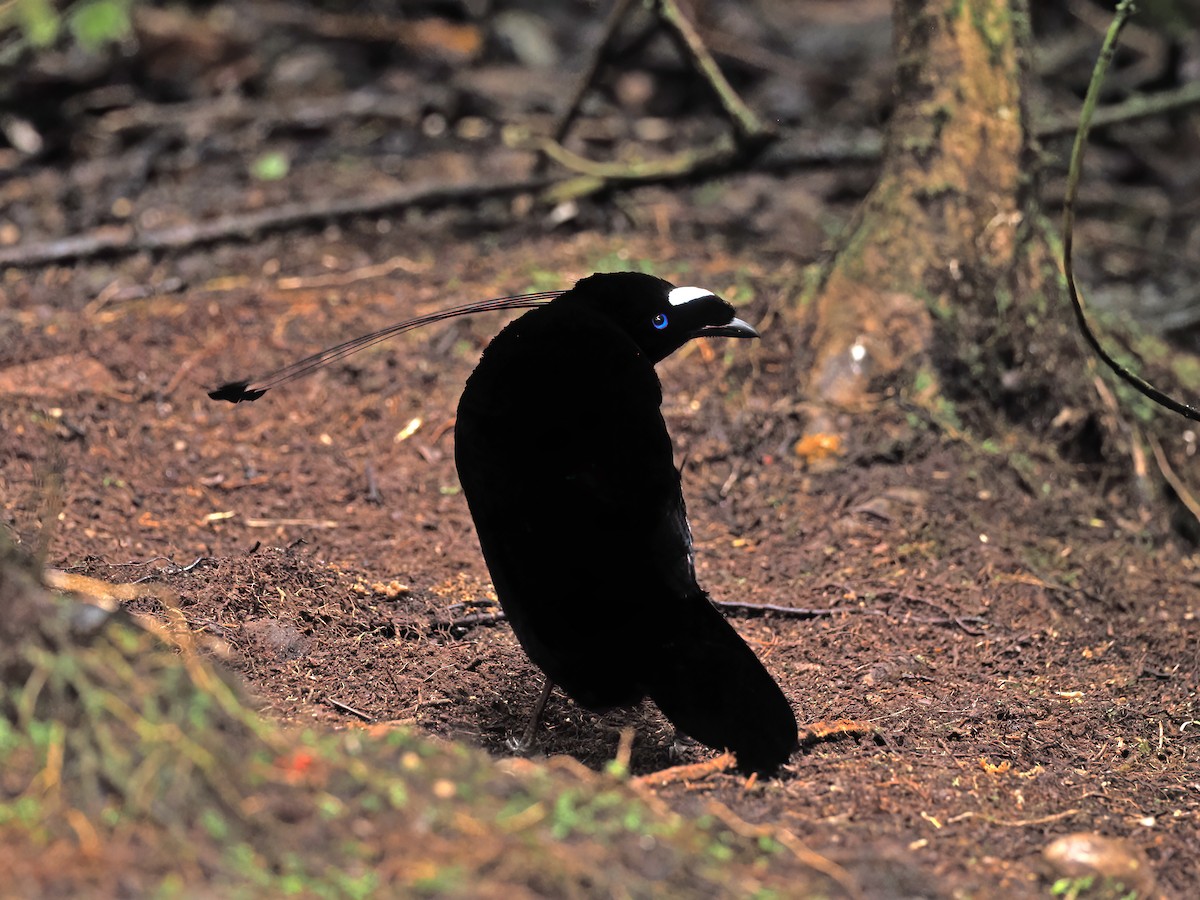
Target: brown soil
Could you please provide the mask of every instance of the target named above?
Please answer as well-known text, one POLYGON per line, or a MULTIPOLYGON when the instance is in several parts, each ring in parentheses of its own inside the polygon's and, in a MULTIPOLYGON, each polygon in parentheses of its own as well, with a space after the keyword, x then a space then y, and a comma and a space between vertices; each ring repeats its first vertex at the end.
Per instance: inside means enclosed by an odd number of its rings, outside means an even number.
MULTIPOLYGON (((506 625, 487 621, 495 602, 453 466, 453 417, 459 389, 501 319, 486 315, 408 334, 237 408, 208 401, 203 389, 228 379, 265 372, 339 340, 454 303, 569 283, 595 270, 645 266, 676 282, 703 284, 746 306, 742 316, 764 326, 760 344, 693 346, 661 365, 665 412, 682 465, 702 584, 716 599, 814 610, 808 617, 738 616, 734 622, 779 680, 802 721, 853 719, 871 722, 878 732, 808 745, 779 776, 750 787, 733 773, 659 789, 660 799, 687 815, 715 797, 747 821, 785 828, 850 871, 870 896, 1035 896, 1050 883, 1040 852, 1056 836, 1083 831, 1126 837, 1148 856, 1163 892, 1184 898, 1194 890, 1200 853, 1200 581, 1195 557, 1134 501, 1119 459, 1108 470, 1072 465, 1018 437, 986 443, 941 435, 918 413, 855 421, 842 455, 820 462, 793 450, 810 416, 796 398, 787 309, 817 239, 791 235, 789 248, 739 239, 737 202, 680 226, 681 204, 661 190, 634 195, 647 225, 631 234, 593 210, 590 230, 568 233, 507 215, 501 228, 481 226, 475 210, 412 216, 383 230, 370 220, 159 257, 136 255, 78 265, 9 271, 0 292, 0 507, 5 525, 33 547, 62 474, 62 511, 50 532, 48 562, 120 583, 148 577, 172 586, 194 631, 214 639, 268 716, 330 730, 396 720, 506 756, 541 685, 506 625), (362 270, 394 259, 383 275, 362 270)), ((556 695, 548 706, 536 754, 566 754, 597 770, 614 757, 621 728, 634 727, 633 774, 712 756, 675 735, 652 706, 597 718, 556 695)), ((206 168, 177 193, 232 209, 244 189, 206 168)), ((730 181, 725 196, 829 188, 818 174, 790 182, 730 181)), ((161 616, 159 601, 142 599, 132 609, 161 616)))
MULTIPOLYGON (((1082 830, 1128 836, 1147 851, 1165 887, 1185 896, 1197 856, 1197 581, 1194 560, 1116 516, 1090 475, 1053 460, 1025 460, 912 431, 876 435, 865 422, 845 456, 817 474, 792 451, 804 419, 788 396, 786 338, 772 301, 786 272, 733 269, 729 257, 694 243, 509 235, 486 257, 459 248, 434 258, 431 236, 412 231, 396 243, 423 264, 419 275, 385 278, 344 291, 279 291, 250 258, 210 273, 252 282, 87 309, 89 270, 49 273, 14 307, 25 336, 2 372, 10 387, 2 416, 5 516, 20 534, 32 537, 48 471, 64 472, 63 508, 49 560, 115 582, 151 577, 173 586, 194 629, 226 642, 234 665, 269 715, 339 729, 358 723, 348 707, 376 720, 398 720, 505 755, 539 689, 539 679, 504 624, 454 626, 455 619, 490 609, 493 598, 451 460, 456 393, 496 321, 480 318, 405 337, 351 362, 237 408, 208 402, 201 385, 276 364, 340 335, 352 335, 435 305, 521 288, 525 259, 574 277, 620 247, 637 259, 696 261, 688 279, 726 290, 742 274, 756 290, 748 314, 769 324, 757 349, 698 348, 664 364, 665 408, 684 471, 702 581, 717 599, 829 610, 813 618, 741 617, 737 625, 779 679, 803 721, 851 718, 873 722, 879 735, 810 746, 777 778, 748 793, 735 775, 663 789, 662 796, 682 811, 715 796, 749 821, 781 825, 867 879, 910 878, 954 892, 1025 896, 1036 891, 1040 851, 1055 835, 1082 830), (39 385, 22 381, 22 372, 45 358, 61 360, 39 385), (417 417, 423 424, 404 441, 396 438, 417 417), (54 309, 37 301, 53 283, 54 309)), ((673 748, 671 729, 651 706, 598 718, 555 696, 540 736, 539 753, 568 754, 596 768, 614 757, 619 728, 635 727, 634 774, 707 757, 702 747, 673 748)), ((334 253, 351 242, 289 240, 291 259, 334 253)), ((388 248, 362 246, 362 258, 388 258, 388 248)), ((338 270, 360 259, 343 248, 338 270)), ((154 615, 157 600, 134 605, 154 615)))

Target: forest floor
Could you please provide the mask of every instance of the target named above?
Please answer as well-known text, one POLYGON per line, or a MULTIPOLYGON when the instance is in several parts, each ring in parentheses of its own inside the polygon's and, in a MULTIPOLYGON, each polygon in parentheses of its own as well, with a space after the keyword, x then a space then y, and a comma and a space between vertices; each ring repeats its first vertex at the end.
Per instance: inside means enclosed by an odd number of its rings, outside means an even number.
MULTIPOLYGON (((868 896, 1043 897, 1061 874, 1042 858, 1052 840, 1081 831, 1125 839, 1167 896, 1189 897, 1200 874, 1200 573, 1193 549, 1170 535, 1155 506, 1133 503, 1122 460, 1105 467, 1066 460, 1021 432, 981 439, 940 426, 921 408, 827 422, 848 436, 830 456, 813 449, 814 411, 796 397, 798 328, 793 302, 837 205, 798 218, 794 210, 832 192, 829 173, 791 177, 745 175, 707 186, 632 194, 612 216, 584 206, 583 226, 563 228, 508 204, 351 220, 163 254, 145 252, 6 270, 0 290, 0 521, 27 545, 37 545, 55 473, 62 475, 61 512, 49 530, 48 564, 120 584, 145 579, 168 585, 193 632, 238 676, 263 717, 322 732, 405 727, 506 758, 542 685, 498 611, 453 463, 453 421, 459 390, 501 318, 479 315, 407 334, 237 408, 209 401, 204 390, 226 380, 263 373, 337 341, 442 307, 526 290, 565 287, 589 272, 639 269, 720 292, 763 332, 761 342, 699 343, 661 364, 665 413, 682 469, 701 583, 714 599, 808 610, 799 616, 735 614, 734 624, 779 681, 802 723, 856 719, 874 730, 809 742, 777 776, 752 783, 732 771, 638 789, 688 819, 720 803, 740 822, 791 834, 868 896)), ((714 755, 675 736, 653 705, 597 717, 554 695, 532 757, 568 757, 601 774, 617 755, 621 731, 631 729, 633 777, 714 755)), ((282 189, 202 165, 176 172, 168 192, 131 194, 141 214, 261 207, 282 189)), ((104 851, 113 867, 89 863, 89 884, 109 894, 148 887, 135 874, 156 851, 142 842, 104 851)), ((320 157, 287 190, 370 192, 373 174, 320 157)), ((53 168, 25 178, 29 209, 62 207, 53 168)), ((68 894, 70 864, 48 855, 42 877, 24 860, 27 883, 68 894)), ((453 175, 484 147, 429 157, 426 167, 453 175)), ((430 844, 433 863, 471 855, 463 842, 430 844)), ((128 604, 137 614, 165 619, 162 601, 147 595, 128 604)), ((545 893, 534 873, 507 876, 529 895, 545 893)), ((1127 878, 1146 895, 1144 872, 1127 878)))

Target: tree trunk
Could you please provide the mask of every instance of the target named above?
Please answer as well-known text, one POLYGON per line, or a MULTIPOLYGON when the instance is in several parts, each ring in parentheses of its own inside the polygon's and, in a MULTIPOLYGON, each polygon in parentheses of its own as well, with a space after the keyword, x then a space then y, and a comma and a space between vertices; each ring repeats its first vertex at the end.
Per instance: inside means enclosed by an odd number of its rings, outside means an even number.
MULTIPOLYGON (((881 391, 917 391, 922 397, 940 389, 950 397, 984 395, 1015 410, 1015 390, 1030 397, 1029 363, 1046 377, 1055 367, 1044 341, 1045 288, 1058 297, 1058 281, 1052 277, 1036 197, 1034 154, 1022 91, 1028 41, 1027 0, 895 0, 896 106, 889 126, 881 175, 805 310, 808 325, 807 396, 840 407, 859 407, 881 391)), ((1021 413, 1055 415, 1054 403, 1043 398, 1021 413)), ((1050 345, 1058 347, 1067 330, 1056 324, 1050 345)))

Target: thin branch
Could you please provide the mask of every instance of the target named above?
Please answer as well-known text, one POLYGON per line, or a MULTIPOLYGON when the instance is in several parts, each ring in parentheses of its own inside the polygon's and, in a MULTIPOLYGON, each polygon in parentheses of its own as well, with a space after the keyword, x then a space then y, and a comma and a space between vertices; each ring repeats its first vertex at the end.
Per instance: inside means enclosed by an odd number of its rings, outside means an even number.
POLYGON ((1175 493, 1179 500, 1199 525, 1200 523, 1200 503, 1175 472, 1158 441, 1151 437, 1149 439, 1153 453, 1161 474, 1175 493))
MULTIPOLYGON (((823 608, 792 607, 768 604, 751 604, 732 601, 718 601, 710 598, 710 602, 728 615, 755 616, 769 614, 792 619, 807 620, 845 614, 855 614, 881 616, 907 623, 942 626, 953 625, 973 636, 983 635, 984 631, 971 627, 970 623, 984 624, 985 620, 977 616, 957 616, 949 613, 943 618, 922 618, 910 616, 897 616, 887 611, 861 607, 823 608)), ((903 599, 922 600, 919 598, 888 591, 894 595, 903 599)))
POLYGON ((744 145, 760 146, 773 138, 774 130, 762 122, 754 112, 744 103, 725 77, 693 24, 683 13, 676 0, 657 0, 657 11, 662 20, 675 35, 696 70, 712 88, 725 114, 736 130, 739 144, 744 145))
POLYGON ((248 213, 233 213, 209 221, 141 232, 131 227, 98 229, 90 233, 54 240, 18 245, 0 250, 0 265, 31 266, 118 253, 145 251, 178 250, 228 239, 262 234, 267 231, 325 222, 357 215, 375 215, 411 207, 433 206, 541 191, 556 181, 545 176, 512 181, 478 181, 407 188, 364 196, 288 204, 248 213))
POLYGON ((657 183, 684 181, 734 170, 740 163, 742 155, 732 140, 725 136, 701 148, 684 151, 663 159, 631 163, 598 163, 580 157, 558 144, 545 143, 543 150, 557 159, 580 170, 580 174, 560 180, 543 192, 542 199, 552 203, 581 198, 614 189, 657 183))
POLYGON ((561 143, 577 113, 579 105, 594 81, 620 23, 628 12, 630 0, 616 0, 602 37, 570 100, 555 126, 549 139, 541 142, 539 149, 548 157, 581 175, 546 192, 546 200, 561 202, 593 194, 614 186, 734 168, 736 163, 767 146, 776 136, 775 130, 762 122, 742 100, 724 76, 697 30, 674 0, 656 0, 655 11, 658 19, 670 32, 693 70, 709 85, 734 130, 734 142, 719 138, 707 147, 685 150, 668 159, 636 163, 600 163, 591 161, 568 150, 561 143))
MULTIPOLYGON (((713 600, 709 601, 727 615, 752 617, 769 614, 789 619, 806 620, 831 617, 843 614, 853 614, 899 618, 886 611, 861 607, 823 608, 793 607, 769 604, 753 604, 740 602, 713 600)), ((507 621, 506 615, 501 611, 482 613, 475 613, 448 620, 435 620, 428 625, 431 632, 447 631, 464 633, 477 626, 493 626, 507 621)), ((947 618, 926 618, 906 617, 905 621, 926 625, 955 625, 970 634, 978 635, 983 633, 969 627, 966 622, 984 622, 980 617, 947 615, 947 618)))
MULTIPOLYGON (((1168 114, 1195 106, 1200 106, 1200 81, 1192 81, 1173 89, 1151 94, 1137 94, 1117 103, 1096 109, 1090 121, 1090 127, 1105 127, 1168 114)), ((1050 117, 1035 124, 1034 130, 1039 138, 1054 137, 1078 130, 1079 122, 1075 117, 1065 115, 1050 117)))
POLYGON ((861 607, 827 608, 792 607, 770 604, 754 604, 732 601, 719 601, 710 599, 712 604, 727 614, 753 616, 772 614, 787 618, 800 619, 814 619, 854 613, 868 615, 885 616, 886 612, 861 607))
POLYGON ((371 715, 339 701, 331 698, 327 698, 328 704, 340 711, 357 717, 363 721, 372 724, 376 722, 376 718, 371 715))
MULTIPOLYGON (((665 158, 630 162, 602 162, 592 160, 577 154, 555 141, 544 140, 537 143, 539 148, 550 159, 579 174, 608 183, 637 181, 677 176, 698 171, 703 165, 731 160, 737 151, 731 142, 719 140, 704 148, 683 151, 665 158)), ((562 185, 556 185, 551 191, 557 191, 562 185)))
POLYGON ((1079 815, 1081 810, 1073 808, 1060 812, 1030 819, 1016 820, 1010 820, 997 818, 985 813, 974 811, 968 811, 946 819, 946 824, 953 824, 971 818, 977 818, 990 824, 1005 827, 1026 827, 1046 825, 1079 815))
POLYGON ((551 140, 558 143, 562 141, 578 113, 579 107, 596 77, 614 39, 621 22, 624 18, 631 0, 615 0, 614 6, 606 23, 603 35, 594 50, 588 64, 580 76, 570 99, 560 114, 551 133, 551 140))
POLYGON ((117 135, 128 130, 183 131, 198 129, 211 131, 251 122, 259 129, 267 130, 281 126, 324 127, 362 117, 411 121, 420 109, 411 97, 391 95, 364 89, 328 97, 285 100, 255 101, 233 95, 195 101, 170 103, 144 103, 108 112, 97 120, 94 130, 106 135, 117 135))
POLYGON ((1077 322, 1087 342, 1106 365, 1124 381, 1150 399, 1194 421, 1200 421, 1200 411, 1167 395, 1124 367, 1108 354, 1088 325, 1074 277, 1072 256, 1073 244, 1074 209, 1082 168, 1082 162, 1091 120, 1095 110, 1100 89, 1115 52, 1118 38, 1123 26, 1134 10, 1133 0, 1121 0, 1102 46, 1084 102, 1071 156, 1064 207, 1063 242, 1063 265, 1069 293, 1077 322))
MULTIPOLYGON (((726 141, 659 160, 630 164, 592 162, 558 145, 543 141, 538 148, 575 172, 566 176, 536 176, 511 182, 477 181, 402 189, 372 196, 287 204, 249 213, 234 213, 206 222, 141 232, 131 227, 107 227, 76 235, 0 248, 0 266, 28 267, 141 251, 176 250, 310 224, 321 224, 358 215, 377 215, 414 207, 432 207, 539 191, 543 201, 554 202, 650 184, 673 183, 715 177, 737 170, 746 160, 726 141)), ((805 167, 850 163, 873 164, 883 155, 880 133, 870 130, 841 136, 796 129, 785 132, 755 160, 758 171, 785 172, 805 167)), ((1166 113, 1200 103, 1200 83, 1192 83, 1176 90, 1124 102, 1096 110, 1092 121, 1098 127, 1166 113)), ((1034 127, 1040 138, 1062 133, 1063 121, 1053 119, 1034 127)), ((1065 227, 1064 243, 1069 250, 1071 231, 1065 227)), ((1067 211, 1073 218, 1074 195, 1070 196, 1067 211)), ((1070 265, 1068 251, 1063 266, 1070 265)))

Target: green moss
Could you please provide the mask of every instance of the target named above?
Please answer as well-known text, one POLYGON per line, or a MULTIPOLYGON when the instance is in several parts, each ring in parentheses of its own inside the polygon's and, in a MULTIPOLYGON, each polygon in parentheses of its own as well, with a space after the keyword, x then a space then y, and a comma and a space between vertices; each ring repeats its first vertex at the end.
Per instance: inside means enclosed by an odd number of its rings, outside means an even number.
POLYGON ((1002 319, 1013 306, 1014 302, 1011 290, 1006 285, 998 285, 995 290, 995 294, 997 317, 1002 319))
POLYGON ((139 866, 130 876, 158 879, 144 888, 159 898, 185 895, 355 897, 466 892, 501 857, 515 886, 524 878, 565 885, 575 883, 582 869, 601 893, 640 896, 697 890, 707 895, 747 895, 747 884, 761 885, 781 857, 775 839, 742 836, 710 818, 706 832, 676 815, 651 809, 620 780, 593 773, 564 773, 539 766, 506 771, 470 747, 430 742, 406 729, 378 737, 359 732, 329 735, 285 730, 259 719, 203 660, 189 659, 137 628, 113 625, 86 647, 32 639, 20 649, 20 662, 32 672, 23 683, 0 689, 0 762, 13 795, 0 804, 2 837, 33 853, 51 841, 74 840, 79 815, 85 816, 102 848, 112 841, 119 855, 136 834, 139 866), (677 860, 667 881, 650 883, 628 855, 645 853, 677 860), (591 846, 564 859, 545 851, 552 837, 591 846), (56 791, 45 791, 47 769, 53 769, 56 791), (395 865, 376 866, 385 851, 395 865), (163 875, 164 867, 190 876, 163 875))
POLYGON ((1039 471, 1038 467, 1028 455, 1020 452, 1014 452, 1008 455, 1007 461, 1010 466, 1015 471, 1028 479, 1033 479, 1039 471))
POLYGON ((609 252, 594 258, 589 265, 590 270, 594 272, 609 272, 630 271, 653 275, 659 275, 659 265, 656 261, 646 258, 631 258, 627 251, 620 250, 615 252, 609 252))
POLYGON ((1012 41, 1012 29, 1010 3, 997 1, 985 2, 979 0, 970 4, 972 25, 983 41, 989 52, 989 63, 996 68, 1004 64, 1005 51, 1012 41))
POLYGON ((434 874, 417 879, 411 883, 411 888, 419 894, 429 895, 461 892, 467 885, 467 874, 461 866, 451 865, 440 869, 434 874))
POLYGON ((772 837, 768 835, 761 835, 757 841, 759 849, 765 853, 772 854, 778 853, 784 851, 784 846, 772 837))
POLYGON ((409 801, 408 792, 404 783, 398 780, 394 780, 387 786, 387 793, 388 801, 393 809, 402 809, 406 807, 409 801))
POLYGON ((919 395, 923 394, 935 388, 937 384, 937 379, 933 372, 925 367, 921 367, 914 377, 912 388, 915 393, 919 395))
POLYGON ((1138 361, 1161 364, 1170 360, 1174 354, 1168 344, 1159 336, 1142 331, 1135 326, 1110 316, 1104 316, 1102 327, 1107 328, 1114 326, 1129 331, 1129 338, 1133 356, 1127 356, 1125 360, 1119 360, 1124 365, 1130 365, 1126 360, 1132 360, 1135 356, 1138 361))
POLYGON ((708 855, 718 862, 727 862, 733 858, 733 851, 728 847, 719 843, 714 843, 709 845, 707 849, 708 855))
POLYGON ((1127 889, 1120 881, 1109 878, 1100 878, 1094 875, 1058 879, 1052 884, 1049 892, 1051 897, 1067 900, 1086 900, 1086 898, 1105 898, 1105 900, 1138 900, 1138 892, 1127 889))
MULTIPOLYGON (((861 281, 874 276, 874 272, 868 272, 864 260, 864 253, 869 248, 886 244, 887 234, 881 234, 875 224, 869 225, 864 223, 890 223, 898 228, 907 226, 907 215, 877 215, 872 213, 879 210, 894 211, 907 205, 904 186, 898 180, 885 178, 876 184, 861 222, 850 232, 838 257, 838 264, 847 278, 861 281)), ((894 288, 898 290, 919 290, 919 285, 896 284, 894 288)))
POLYGON ((45 816, 44 806, 36 796, 23 795, 10 802, 0 803, 0 825, 17 824, 33 827, 45 816))
MULTIPOLYGON (((1170 360, 1171 372, 1182 386, 1193 392, 1200 393, 1200 357, 1184 353, 1179 353, 1170 360)), ((1189 401, 1191 405, 1196 406, 1198 401, 1194 400, 1189 401)))
POLYGON ((229 824, 223 815, 215 809, 210 808, 202 811, 200 817, 200 824, 211 838, 216 841, 224 841, 229 838, 231 830, 229 824))
MULTIPOLYGON (((372 871, 363 872, 356 875, 350 875, 336 870, 329 873, 328 879, 332 888, 336 891, 336 895, 356 900, 364 900, 377 894, 380 886, 378 874, 372 871)), ((446 869, 446 875, 450 874, 452 869, 446 869)))
POLYGON ((532 293, 550 290, 558 290, 564 287, 561 273, 557 271, 534 266, 529 269, 524 275, 526 284, 522 291, 524 293, 532 293))

